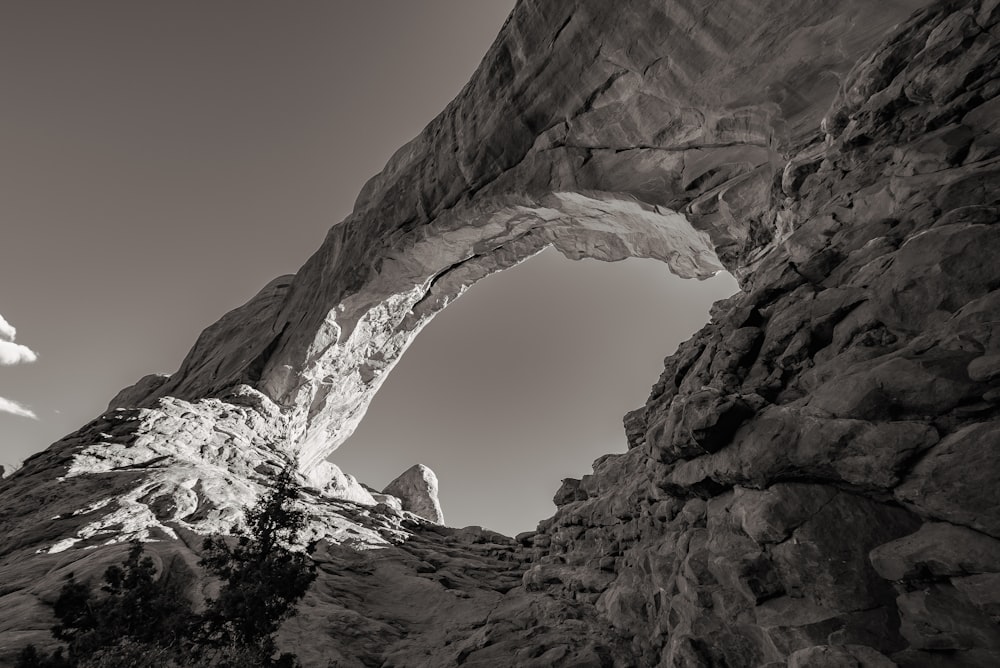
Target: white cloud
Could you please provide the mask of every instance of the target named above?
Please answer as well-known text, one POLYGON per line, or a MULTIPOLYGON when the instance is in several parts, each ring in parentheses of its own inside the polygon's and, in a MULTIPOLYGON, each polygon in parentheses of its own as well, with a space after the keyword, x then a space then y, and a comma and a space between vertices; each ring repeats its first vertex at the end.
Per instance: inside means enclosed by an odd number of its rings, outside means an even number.
POLYGON ((26 417, 37 420, 38 418, 36 414, 26 407, 14 401, 1 397, 0 398, 0 412, 6 412, 18 416, 26 417))
MULTIPOLYGON (((26 346, 14 342, 16 335, 16 329, 0 314, 0 365, 8 366, 23 363, 35 362, 38 357, 36 353, 26 346)), ((4 412, 18 416, 25 417, 37 420, 37 415, 31 410, 15 401, 0 397, 0 412, 4 412)))
POLYGON ((1 337, 10 341, 14 341, 16 336, 16 330, 0 313, 0 337, 1 337))
POLYGON ((36 353, 28 347, 9 341, 4 341, 0 340, 0 365, 8 366, 23 363, 30 363, 36 361, 38 357, 36 353))

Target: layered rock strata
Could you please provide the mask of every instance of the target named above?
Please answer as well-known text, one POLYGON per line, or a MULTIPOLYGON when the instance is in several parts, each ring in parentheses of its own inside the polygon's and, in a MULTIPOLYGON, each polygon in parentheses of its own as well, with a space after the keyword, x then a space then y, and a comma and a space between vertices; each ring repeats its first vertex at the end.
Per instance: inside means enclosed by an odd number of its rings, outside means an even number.
POLYGON ((171 378, 148 378, 120 394, 113 410, 38 456, 0 484, 1 609, 13 611, 0 626, 0 653, 44 636, 60 575, 70 569, 93 573, 120 555, 120 548, 81 549, 136 536, 149 538, 167 573, 185 573, 197 598, 197 533, 227 529, 276 468, 299 458, 321 577, 284 635, 310 665, 376 666, 1000 666, 1000 284, 1000 7, 993 1, 794 3, 604 3, 574 3, 520 2, 468 87, 362 191, 355 209, 295 277, 283 277, 207 330, 171 378), (323 459, 350 433, 382 379, 422 325, 473 281, 524 259, 549 244, 572 257, 657 257, 692 278, 726 267, 741 279, 742 293, 714 306, 712 321, 668 359, 646 405, 625 417, 629 452, 602 457, 582 480, 566 480, 556 494, 557 513, 514 541, 484 530, 439 528, 368 491, 323 459))

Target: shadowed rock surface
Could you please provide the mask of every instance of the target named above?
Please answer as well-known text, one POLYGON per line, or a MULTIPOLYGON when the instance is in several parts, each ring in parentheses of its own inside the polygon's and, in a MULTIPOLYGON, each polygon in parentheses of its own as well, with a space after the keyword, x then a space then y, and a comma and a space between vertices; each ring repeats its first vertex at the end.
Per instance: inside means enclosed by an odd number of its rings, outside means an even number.
POLYGON ((988 0, 940 2, 665 3, 519 2, 477 73, 456 100, 363 189, 355 209, 294 277, 282 277, 204 332, 177 372, 167 379, 147 377, 115 397, 119 405, 27 462, 0 486, 0 662, 29 641, 45 643, 62 574, 96 575, 121 557, 123 539, 144 537, 167 571, 187 574, 194 597, 207 585, 196 576, 200 534, 230 530, 278 469, 295 456, 300 463, 320 577, 282 636, 309 666, 409 666, 1000 666, 1000 262, 1000 6, 988 0), (670 357, 646 404, 624 417, 629 452, 601 457, 583 480, 566 480, 556 494, 557 514, 515 539, 479 529, 437 527, 403 498, 374 494, 324 459, 354 428, 385 375, 423 325, 475 280, 523 260, 550 244, 571 257, 657 257, 686 277, 706 276, 724 266, 741 279, 742 293, 715 305, 711 322, 670 357))

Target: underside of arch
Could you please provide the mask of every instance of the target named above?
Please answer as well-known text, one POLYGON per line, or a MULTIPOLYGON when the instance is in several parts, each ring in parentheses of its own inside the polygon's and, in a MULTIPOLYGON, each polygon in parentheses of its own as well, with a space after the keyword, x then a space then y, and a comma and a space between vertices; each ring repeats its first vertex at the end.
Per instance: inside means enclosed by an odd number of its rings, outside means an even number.
POLYGON ((302 430, 293 435, 302 465, 306 470, 323 460, 353 432, 378 388, 418 332, 440 311, 479 279, 517 264, 550 246, 572 259, 589 258, 612 261, 635 257, 660 259, 681 277, 706 278, 723 269, 706 234, 695 230, 683 215, 605 193, 554 193, 533 204, 510 204, 473 214, 455 213, 466 225, 435 225, 407 243, 387 249, 379 258, 369 282, 332 308, 311 343, 304 370, 292 374, 290 365, 270 366, 260 385, 267 394, 300 411, 293 420, 302 430))

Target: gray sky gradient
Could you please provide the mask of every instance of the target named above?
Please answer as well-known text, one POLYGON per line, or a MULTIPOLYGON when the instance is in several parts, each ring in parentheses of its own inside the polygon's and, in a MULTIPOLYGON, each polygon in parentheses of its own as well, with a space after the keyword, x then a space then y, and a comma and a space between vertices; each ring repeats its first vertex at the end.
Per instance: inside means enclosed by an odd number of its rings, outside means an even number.
MULTIPOLYGON (((119 389, 149 372, 174 370, 201 330, 280 274, 294 272, 319 245, 328 227, 347 216, 363 183, 450 101, 469 78, 513 6, 513 0, 332 1, 174 0, 170 2, 21 0, 0 5, 0 314, 17 328, 17 342, 39 353, 36 363, 0 367, 0 396, 35 411, 38 421, 0 411, 0 462, 18 461, 90 421, 119 389)), ((710 300, 736 289, 733 283, 670 282, 661 266, 579 264, 546 255, 479 284, 426 328, 387 383, 357 435, 333 459, 377 487, 418 460, 437 469, 449 524, 477 523, 508 532, 530 527, 549 511, 560 476, 582 474, 596 454, 623 448, 620 414, 642 402, 665 354, 704 322, 710 300), (600 432, 568 430, 607 405, 600 432), (610 356, 635 352, 637 332, 653 339, 643 360, 610 356), (513 412, 524 404, 556 420, 545 427, 540 418, 513 412), (576 373, 546 363, 573 354, 576 373), (482 403, 452 411, 456 393, 482 403), (527 388, 548 387, 543 397, 527 400, 527 388), (516 466, 509 475, 496 462, 498 455, 516 466), (500 378, 494 365, 523 372, 500 378), (520 499, 530 495, 545 501, 521 507, 520 499), (580 307, 587 317, 559 310, 580 307), (701 299, 692 311, 679 304, 701 299)))

